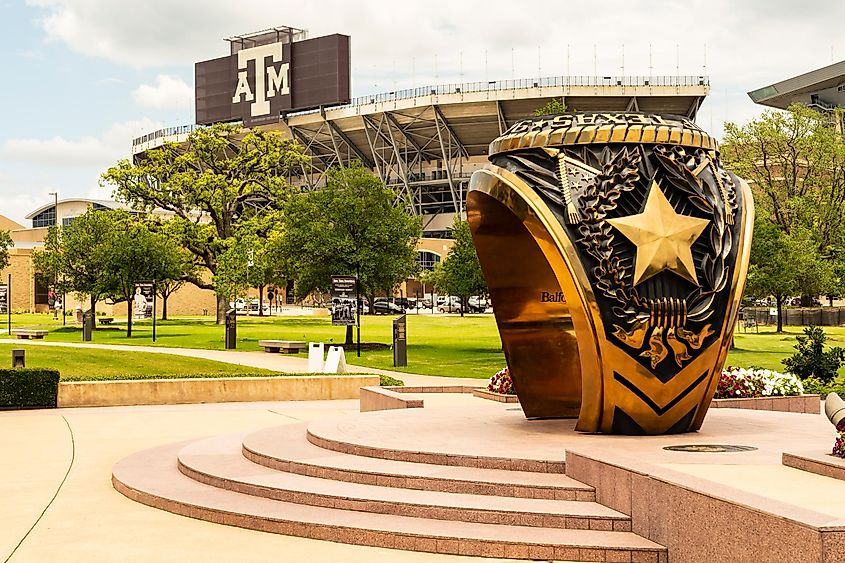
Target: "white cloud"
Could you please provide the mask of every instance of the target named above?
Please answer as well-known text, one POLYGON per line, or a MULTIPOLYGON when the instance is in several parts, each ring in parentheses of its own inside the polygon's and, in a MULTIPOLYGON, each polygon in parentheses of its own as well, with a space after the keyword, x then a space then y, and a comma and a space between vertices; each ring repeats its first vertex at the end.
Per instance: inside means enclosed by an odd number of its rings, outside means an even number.
POLYGON ((120 159, 130 157, 132 139, 148 132, 160 129, 164 125, 147 118, 137 120, 115 123, 99 134, 70 139, 59 136, 44 138, 26 138, 10 139, 0 144, 0 213, 21 223, 27 213, 50 200, 49 192, 59 191, 59 198, 82 197, 111 198, 110 189, 99 187, 99 178, 102 172, 120 159))
MULTIPOLYGON (((224 37, 284 24, 308 28, 312 37, 332 33, 351 34, 353 96, 438 83, 563 75, 622 74, 643 75, 703 74, 705 44, 714 97, 708 104, 719 127, 724 119, 743 119, 760 110, 744 95, 747 91, 830 63, 831 48, 840 59, 845 53, 839 22, 845 20, 845 1, 819 0, 812 10, 790 0, 690 0, 684 4, 668 0, 572 0, 559 10, 543 0, 524 0, 519 6, 502 0, 482 2, 372 0, 364 3, 333 0, 306 3, 290 0, 244 0, 224 3, 199 0, 152 0, 131 3, 100 0, 26 0, 44 11, 40 24, 49 40, 63 43, 76 52, 133 67, 191 68, 194 62, 227 54, 224 37)), ((164 96, 161 82, 144 90, 153 108, 185 98, 164 96)))
POLYGON ((190 107, 194 99, 194 92, 192 87, 187 84, 179 77, 161 74, 156 77, 156 85, 143 84, 132 92, 133 99, 141 106, 162 109, 178 109, 190 107))
POLYGON ((102 169, 113 164, 117 159, 129 157, 132 139, 145 133, 160 128, 161 124, 145 119, 114 124, 99 136, 86 136, 75 139, 69 139, 59 136, 47 138, 27 138, 9 139, 0 146, 0 160, 19 163, 24 162, 37 164, 43 168, 90 167, 98 167, 102 169))

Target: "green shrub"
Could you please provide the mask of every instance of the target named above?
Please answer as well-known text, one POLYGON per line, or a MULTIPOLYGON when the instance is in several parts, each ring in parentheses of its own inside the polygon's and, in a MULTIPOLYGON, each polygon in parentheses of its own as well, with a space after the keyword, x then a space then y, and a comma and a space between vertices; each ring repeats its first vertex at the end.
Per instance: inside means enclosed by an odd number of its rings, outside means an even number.
POLYGON ((804 329, 805 336, 798 336, 795 348, 797 352, 792 356, 781 361, 790 372, 804 380, 810 377, 814 377, 828 384, 836 378, 838 370, 845 360, 845 349, 838 347, 833 347, 825 352, 824 347, 826 336, 821 327, 811 326, 804 329))
POLYGON ((22 368, 18 369, 0 369, 0 408, 49 407, 56 407, 57 403, 58 384, 60 377, 58 370, 30 368, 22 368))
POLYGON ((404 381, 396 379, 390 376, 380 374, 380 386, 405 386, 404 381))
POLYGON ((811 376, 803 380, 803 385, 805 394, 819 394, 823 399, 831 390, 831 386, 827 384, 815 377, 811 376))

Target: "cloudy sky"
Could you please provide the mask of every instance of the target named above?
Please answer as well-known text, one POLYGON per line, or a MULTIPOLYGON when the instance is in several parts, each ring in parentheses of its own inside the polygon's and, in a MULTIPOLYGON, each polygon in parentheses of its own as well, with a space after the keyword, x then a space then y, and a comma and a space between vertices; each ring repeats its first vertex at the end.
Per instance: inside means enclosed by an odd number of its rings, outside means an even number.
POLYGON ((215 0, 0 0, 0 113, 0 213, 21 222, 28 212, 52 199, 48 192, 59 191, 60 197, 111 197, 98 183, 99 173, 118 159, 128 156, 132 138, 159 128, 193 122, 193 63, 228 53, 223 38, 283 24, 308 29, 311 37, 340 32, 352 36, 353 96, 436 83, 565 75, 667 75, 708 73, 712 90, 699 115, 699 125, 720 136, 725 120, 744 122, 761 112, 747 97, 746 92, 782 79, 845 59, 841 22, 845 20, 845 1, 819 0, 810 5, 792 0, 655 0, 485 1, 425 0, 351 2, 336 0, 241 0, 226 3, 215 0))

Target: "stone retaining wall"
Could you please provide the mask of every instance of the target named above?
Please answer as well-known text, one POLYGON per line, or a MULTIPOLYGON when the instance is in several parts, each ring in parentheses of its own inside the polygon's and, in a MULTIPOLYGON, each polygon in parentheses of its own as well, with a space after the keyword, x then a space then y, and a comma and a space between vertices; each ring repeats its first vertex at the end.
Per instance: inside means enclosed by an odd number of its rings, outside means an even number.
POLYGON ((378 375, 329 375, 324 376, 293 376, 246 378, 211 378, 101 381, 95 382, 63 382, 59 384, 58 407, 76 407, 177 404, 230 402, 310 400, 359 399, 359 388, 379 384, 378 375))

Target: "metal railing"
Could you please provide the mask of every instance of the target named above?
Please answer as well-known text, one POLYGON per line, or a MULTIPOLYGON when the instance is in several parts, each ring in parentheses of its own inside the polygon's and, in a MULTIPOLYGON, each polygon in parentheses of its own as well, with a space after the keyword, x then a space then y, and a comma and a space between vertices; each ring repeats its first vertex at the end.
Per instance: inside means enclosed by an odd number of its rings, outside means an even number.
MULTIPOLYGON (((435 96, 459 93, 470 93, 541 88, 580 87, 611 88, 644 87, 672 87, 709 86, 709 77, 704 75, 697 76, 559 76, 553 77, 443 84, 419 87, 356 97, 346 104, 332 105, 330 109, 356 108, 362 106, 427 96, 435 96)), ((159 138, 182 134, 188 134, 200 126, 193 125, 176 126, 153 132, 133 140, 133 147, 159 138)), ((318 113, 320 109, 312 109, 287 114, 291 116, 318 113)))
POLYGON ((201 126, 192 124, 170 127, 158 130, 134 139, 133 138, 132 145, 134 147, 138 145, 147 143, 160 138, 181 135, 185 135, 189 134, 201 126))
MULTIPOLYGON (((472 93, 494 91, 560 87, 664 87, 709 86, 709 76, 700 75, 698 76, 563 76, 463 83, 454 83, 419 87, 356 97, 347 104, 332 106, 332 109, 348 108, 426 96, 433 96, 460 93, 472 93)), ((303 115, 317 112, 320 110, 307 110, 299 112, 293 112, 287 115, 303 115)))

